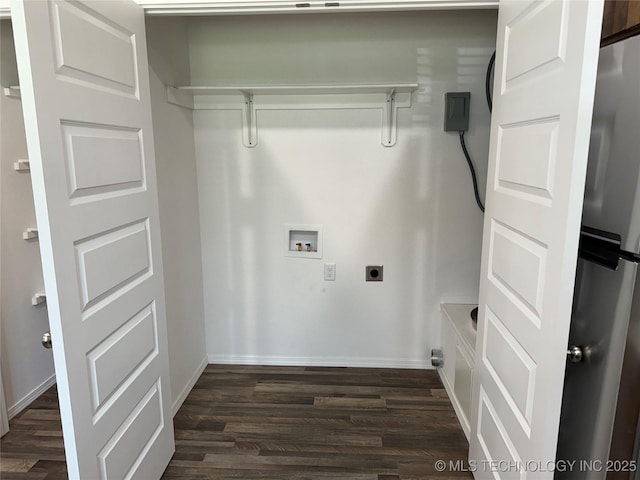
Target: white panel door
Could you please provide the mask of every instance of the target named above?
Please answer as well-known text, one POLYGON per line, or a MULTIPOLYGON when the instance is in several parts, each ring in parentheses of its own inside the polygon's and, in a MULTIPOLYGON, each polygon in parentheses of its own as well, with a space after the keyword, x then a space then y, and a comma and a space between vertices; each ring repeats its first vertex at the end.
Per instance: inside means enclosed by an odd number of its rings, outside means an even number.
POLYGON ((168 370, 167 340, 154 155, 143 10, 129 0, 85 2, 57 0, 12 2, 12 14, 31 171, 68 469, 71 479, 160 478, 174 450, 168 370))
POLYGON ((603 6, 603 1, 505 1, 500 3, 495 81, 481 275, 480 305, 470 449, 470 458, 477 466, 476 478, 551 479, 556 450, 575 275, 603 6))

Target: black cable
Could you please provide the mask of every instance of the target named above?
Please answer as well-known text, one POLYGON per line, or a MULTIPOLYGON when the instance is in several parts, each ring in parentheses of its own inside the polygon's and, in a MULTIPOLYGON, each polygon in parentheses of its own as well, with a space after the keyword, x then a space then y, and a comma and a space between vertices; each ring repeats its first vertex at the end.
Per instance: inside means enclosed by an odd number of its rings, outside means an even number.
POLYGON ((490 112, 492 112, 492 106, 491 77, 496 55, 496 51, 494 50, 489 62, 487 69, 485 86, 487 103, 490 112))
POLYGON ((461 146, 467 162, 469 167, 472 178, 474 190, 475 198, 477 205, 484 214, 485 209, 479 195, 478 184, 475 169, 465 144, 464 135, 464 130, 459 132, 461 146))
MULTIPOLYGON (((460 141, 464 155, 469 167, 472 178, 475 198, 477 204, 480 210, 484 213, 485 209, 479 194, 477 178, 474 166, 466 147, 464 136, 464 131, 459 131, 460 141)), ((491 82, 491 78, 496 55, 496 51, 494 51, 491 57, 487 67, 485 87, 487 104, 490 112, 492 112, 491 82)))

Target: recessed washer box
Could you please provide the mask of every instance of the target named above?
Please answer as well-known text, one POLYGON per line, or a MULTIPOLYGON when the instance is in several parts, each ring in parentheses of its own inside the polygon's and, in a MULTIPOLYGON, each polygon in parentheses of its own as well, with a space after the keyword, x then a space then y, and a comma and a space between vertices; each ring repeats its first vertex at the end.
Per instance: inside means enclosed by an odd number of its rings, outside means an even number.
POLYGON ((304 258, 322 259, 322 225, 292 224, 287 224, 285 227, 285 256, 304 258))

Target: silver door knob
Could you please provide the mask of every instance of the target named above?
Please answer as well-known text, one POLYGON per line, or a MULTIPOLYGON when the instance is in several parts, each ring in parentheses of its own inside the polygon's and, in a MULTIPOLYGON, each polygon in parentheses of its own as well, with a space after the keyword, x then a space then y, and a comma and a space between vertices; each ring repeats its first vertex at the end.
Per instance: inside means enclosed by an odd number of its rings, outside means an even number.
POLYGON ((567 357, 569 362, 574 363, 579 363, 583 362, 585 358, 583 348, 584 347, 573 345, 568 348, 567 353, 567 357))
POLYGON ((42 335, 41 343, 42 342, 43 347, 47 349, 51 349, 52 347, 52 343, 51 336, 50 332, 47 332, 42 335))

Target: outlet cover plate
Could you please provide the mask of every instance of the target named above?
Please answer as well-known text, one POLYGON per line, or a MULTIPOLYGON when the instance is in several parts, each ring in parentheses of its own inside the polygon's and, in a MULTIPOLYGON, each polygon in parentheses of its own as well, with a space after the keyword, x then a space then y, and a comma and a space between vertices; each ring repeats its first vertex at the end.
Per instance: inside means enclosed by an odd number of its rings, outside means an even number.
POLYGON ((324 280, 327 281, 335 281, 336 279, 336 264, 334 263, 328 263, 324 264, 324 280))

